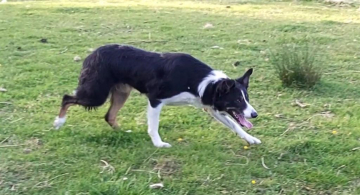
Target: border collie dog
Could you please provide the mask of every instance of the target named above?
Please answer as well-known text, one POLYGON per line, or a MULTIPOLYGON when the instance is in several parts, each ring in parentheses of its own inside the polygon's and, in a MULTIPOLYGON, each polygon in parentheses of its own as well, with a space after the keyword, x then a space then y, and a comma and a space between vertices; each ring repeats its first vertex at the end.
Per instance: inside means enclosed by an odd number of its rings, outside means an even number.
POLYGON ((84 60, 82 69, 80 74, 78 86, 74 95, 64 95, 62 101, 60 112, 54 122, 56 130, 65 123, 67 109, 73 105, 79 105, 83 106, 87 109, 92 109, 101 106, 107 99, 110 93, 110 99, 111 105, 105 117, 108 124, 114 128, 118 127, 116 120, 117 113, 123 106, 133 88, 148 97, 147 120, 148 118, 148 133, 151 138, 153 144, 157 147, 172 147, 169 143, 163 142, 158 132, 160 112, 164 105, 191 105, 205 109, 211 115, 230 129, 250 144, 260 144, 261 141, 245 132, 241 127, 251 128, 252 124, 245 118, 257 118, 257 113, 254 108, 250 105, 247 90, 249 83, 249 78, 253 70, 249 69, 243 76, 237 79, 231 79, 222 72, 213 69, 204 63, 195 58, 190 55, 182 53, 160 53, 150 52, 130 46, 113 44, 102 46, 97 49, 84 60))

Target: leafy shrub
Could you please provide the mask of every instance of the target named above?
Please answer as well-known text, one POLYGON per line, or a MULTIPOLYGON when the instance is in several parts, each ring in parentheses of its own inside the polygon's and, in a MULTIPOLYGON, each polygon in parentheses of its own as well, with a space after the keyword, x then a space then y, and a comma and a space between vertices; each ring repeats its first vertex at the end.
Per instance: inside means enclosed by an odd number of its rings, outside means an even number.
POLYGON ((313 87, 316 83, 320 81, 322 72, 318 63, 317 57, 315 49, 310 47, 307 43, 300 45, 293 43, 283 43, 285 44, 280 44, 280 46, 271 52, 271 56, 270 60, 274 67, 279 78, 282 82, 284 86, 289 87, 305 88, 309 88, 313 87))

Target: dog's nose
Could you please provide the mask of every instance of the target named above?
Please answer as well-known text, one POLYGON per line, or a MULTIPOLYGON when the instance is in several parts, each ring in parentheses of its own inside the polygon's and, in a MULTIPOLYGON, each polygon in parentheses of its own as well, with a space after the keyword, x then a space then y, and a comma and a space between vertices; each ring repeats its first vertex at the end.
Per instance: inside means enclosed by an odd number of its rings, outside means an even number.
POLYGON ((255 118, 259 115, 255 112, 252 112, 251 115, 252 118, 255 118))

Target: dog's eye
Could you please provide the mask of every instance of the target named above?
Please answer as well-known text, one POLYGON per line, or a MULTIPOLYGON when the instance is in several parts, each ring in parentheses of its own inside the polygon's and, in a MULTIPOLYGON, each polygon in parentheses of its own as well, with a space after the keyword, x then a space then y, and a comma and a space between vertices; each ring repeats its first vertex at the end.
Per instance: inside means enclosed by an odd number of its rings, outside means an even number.
POLYGON ((243 101, 243 97, 239 97, 241 98, 237 99, 237 102, 241 103, 243 101))

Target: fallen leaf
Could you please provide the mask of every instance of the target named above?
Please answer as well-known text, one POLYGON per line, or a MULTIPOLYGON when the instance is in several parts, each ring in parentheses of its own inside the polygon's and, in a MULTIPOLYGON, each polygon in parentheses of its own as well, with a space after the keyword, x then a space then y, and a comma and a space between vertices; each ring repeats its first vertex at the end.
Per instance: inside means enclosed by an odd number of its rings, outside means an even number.
POLYGON ((205 29, 207 29, 214 28, 213 24, 210 23, 206 23, 203 27, 205 29))
POLYGON ((213 46, 210 48, 215 49, 225 49, 219 46, 213 46))
POLYGON ((324 107, 330 107, 332 105, 330 104, 324 104, 324 107))
POLYGON ((157 183, 155 184, 151 184, 150 187, 152 189, 159 189, 164 187, 163 183, 157 183))
POLYGON ((355 147, 357 148, 353 148, 352 151, 359 150, 360 150, 360 147, 355 147))
POLYGON ((75 56, 74 59, 75 62, 81 61, 81 57, 79 56, 75 56))
POLYGON ((295 104, 302 108, 304 108, 310 105, 308 104, 302 103, 300 100, 296 99, 295 102, 295 104))
POLYGON ((279 114, 275 114, 275 117, 278 118, 283 118, 283 115, 279 114))

